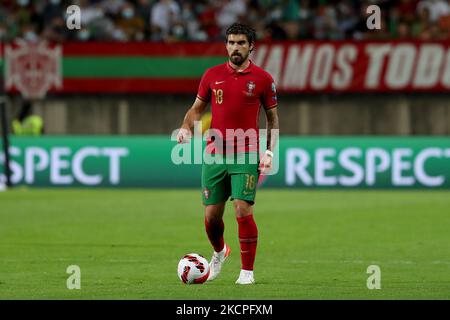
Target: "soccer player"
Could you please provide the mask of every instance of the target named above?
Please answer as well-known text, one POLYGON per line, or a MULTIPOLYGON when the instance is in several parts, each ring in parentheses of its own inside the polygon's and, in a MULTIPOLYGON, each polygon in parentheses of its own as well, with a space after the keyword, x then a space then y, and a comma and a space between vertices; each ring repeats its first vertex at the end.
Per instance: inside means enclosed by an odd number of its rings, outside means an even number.
POLYGON ((226 30, 226 48, 229 58, 227 62, 208 69, 201 78, 197 96, 192 106, 187 112, 177 137, 179 143, 188 142, 192 136, 193 123, 199 120, 208 103, 211 103, 211 128, 214 132, 208 142, 208 146, 215 146, 210 149, 216 160, 222 156, 222 160, 211 164, 204 161, 202 168, 202 197, 205 208, 205 229, 214 250, 210 264, 210 273, 208 281, 214 280, 219 274, 225 260, 229 255, 231 250, 224 240, 224 227, 223 216, 226 202, 230 197, 233 202, 237 220, 242 268, 236 284, 255 284, 253 271, 256 252, 258 233, 257 226, 253 217, 255 196, 259 174, 268 173, 272 167, 273 152, 276 142, 271 133, 272 128, 278 130, 277 100, 275 84, 271 75, 253 63, 248 57, 255 46, 255 31, 246 25, 235 23, 226 30), (266 151, 259 160, 259 136, 258 132, 259 112, 261 107, 265 110, 268 131, 266 151), (244 136, 236 134, 245 132, 244 136), (255 160, 251 161, 252 153, 255 160), (240 160, 246 162, 241 165, 240 160), (228 161, 231 156, 233 161, 228 161))

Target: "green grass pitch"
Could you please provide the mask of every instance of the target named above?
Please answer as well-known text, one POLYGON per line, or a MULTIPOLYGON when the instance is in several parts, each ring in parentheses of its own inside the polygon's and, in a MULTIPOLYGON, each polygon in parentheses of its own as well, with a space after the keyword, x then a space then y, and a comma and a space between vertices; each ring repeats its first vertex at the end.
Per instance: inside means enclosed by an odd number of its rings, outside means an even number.
POLYGON ((18 189, 0 193, 0 299, 450 299, 450 193, 446 191, 337 191, 259 190, 254 215, 260 232, 255 267, 256 286, 239 286, 234 284, 240 269, 239 243, 237 237, 237 225, 231 203, 227 207, 225 215, 225 239, 233 250, 217 281, 200 285, 183 285, 177 277, 176 270, 179 259, 186 253, 197 252, 209 259, 212 252, 204 230, 200 190, 121 190, 18 189), (69 290, 66 286, 67 275, 66 270, 69 265, 78 265, 81 270, 81 290, 69 290), (368 290, 367 283, 369 265, 378 265, 381 270, 381 290, 368 290))

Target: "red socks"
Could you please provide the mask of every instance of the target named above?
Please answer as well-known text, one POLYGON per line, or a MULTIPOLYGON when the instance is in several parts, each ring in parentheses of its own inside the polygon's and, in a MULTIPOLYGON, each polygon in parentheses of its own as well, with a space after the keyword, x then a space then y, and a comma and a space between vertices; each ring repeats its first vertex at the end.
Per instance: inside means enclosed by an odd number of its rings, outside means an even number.
POLYGON ((243 217, 237 217, 239 238, 241 253, 242 270, 253 270, 254 263, 256 252, 258 232, 256 224, 253 218, 253 214, 243 217))
POLYGON ((206 218, 205 219, 205 224, 206 232, 211 243, 213 247, 216 252, 220 252, 224 247, 224 241, 223 237, 224 231, 224 224, 222 219, 218 220, 212 220, 208 222, 206 218))
MULTIPOLYGON (((258 233, 257 227, 252 214, 244 217, 237 217, 239 238, 241 253, 241 257, 242 269, 251 271, 253 268, 255 259, 258 233)), ((224 240, 223 236, 224 232, 224 224, 222 219, 218 220, 212 220, 208 222, 205 217, 205 228, 210 242, 216 252, 222 251, 224 247, 224 240)))

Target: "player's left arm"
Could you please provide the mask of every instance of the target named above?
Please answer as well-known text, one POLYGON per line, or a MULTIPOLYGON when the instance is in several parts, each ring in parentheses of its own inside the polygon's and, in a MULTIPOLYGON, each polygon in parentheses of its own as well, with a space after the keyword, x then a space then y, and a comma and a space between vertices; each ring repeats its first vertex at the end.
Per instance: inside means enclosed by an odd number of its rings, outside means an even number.
POLYGON ((276 106, 266 110, 266 116, 267 138, 267 150, 273 152, 275 149, 276 144, 278 139, 279 125, 278 113, 277 112, 277 108, 276 106))
POLYGON ((261 174, 267 174, 272 168, 272 163, 274 154, 273 153, 274 150, 278 141, 279 131, 279 122, 277 110, 276 106, 266 109, 265 108, 266 114, 267 140, 266 151, 262 157, 260 163, 261 174))
POLYGON ((267 72, 266 77, 265 87, 262 96, 262 104, 264 108, 266 115, 267 141, 266 150, 260 161, 260 172, 263 174, 267 174, 271 171, 272 167, 272 161, 274 156, 273 152, 275 149, 279 134, 279 123, 277 109, 278 103, 276 86, 274 81, 272 77, 267 72))

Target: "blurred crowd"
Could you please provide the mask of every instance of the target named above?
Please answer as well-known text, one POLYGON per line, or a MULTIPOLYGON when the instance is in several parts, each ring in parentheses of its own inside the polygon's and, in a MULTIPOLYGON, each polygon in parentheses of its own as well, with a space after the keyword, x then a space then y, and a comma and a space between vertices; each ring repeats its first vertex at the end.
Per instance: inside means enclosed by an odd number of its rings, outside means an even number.
POLYGON ((53 41, 161 41, 208 41, 222 40, 225 29, 232 23, 237 21, 250 24, 257 32, 258 40, 288 40, 309 39, 330 40, 353 39, 450 39, 450 0, 371 0, 364 1, 348 0, 214 0, 36 0, 0 0, 0 39, 9 41, 18 37, 33 41, 43 38, 53 41), (78 5, 81 10, 81 30, 69 30, 66 25, 66 8, 73 4, 78 5), (377 4, 381 9, 381 30, 368 30, 366 23, 368 15, 366 11, 367 6, 377 4))

